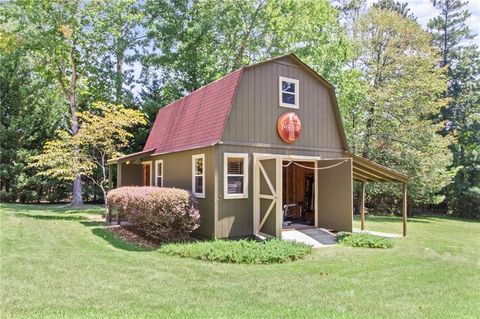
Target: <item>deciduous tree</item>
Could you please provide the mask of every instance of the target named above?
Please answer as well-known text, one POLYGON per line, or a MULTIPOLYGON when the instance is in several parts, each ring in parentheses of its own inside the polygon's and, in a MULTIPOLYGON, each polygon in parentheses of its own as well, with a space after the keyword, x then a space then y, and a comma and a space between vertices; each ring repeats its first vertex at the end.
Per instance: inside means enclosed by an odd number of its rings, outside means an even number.
POLYGON ((89 179, 102 190, 105 200, 107 188, 112 186, 108 185, 107 166, 107 160, 121 155, 119 151, 127 145, 132 135, 127 129, 135 125, 146 123, 143 114, 137 110, 127 109, 122 106, 95 102, 91 110, 77 113, 80 125, 77 135, 72 135, 64 130, 57 131, 57 138, 46 143, 41 154, 33 156, 31 166, 40 169, 38 175, 52 177, 70 181, 79 176, 83 176, 89 179))
MULTIPOLYGON (((446 78, 444 70, 437 66, 438 57, 430 46, 430 35, 422 30, 419 24, 393 11, 376 8, 372 8, 358 21, 356 35, 361 50, 357 65, 368 85, 365 108, 365 118, 362 135, 358 137, 364 145, 358 151, 363 157, 373 159, 388 166, 396 168, 412 177, 410 184, 411 203, 438 203, 441 199, 436 195, 451 179, 451 173, 446 169, 451 161, 451 155, 448 149, 449 139, 437 134, 442 124, 436 123, 431 118, 447 102, 441 97, 446 88, 446 78)), ((373 193, 382 191, 378 187, 373 193)))

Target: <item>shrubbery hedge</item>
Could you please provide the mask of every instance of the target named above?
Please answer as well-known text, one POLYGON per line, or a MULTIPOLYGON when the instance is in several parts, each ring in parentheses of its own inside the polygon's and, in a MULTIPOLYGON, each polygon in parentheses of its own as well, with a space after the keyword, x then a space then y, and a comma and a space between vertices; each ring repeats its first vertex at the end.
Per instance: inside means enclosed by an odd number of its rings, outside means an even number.
POLYGON ((393 241, 390 239, 369 234, 370 233, 354 233, 342 232, 337 235, 337 241, 341 244, 354 247, 375 248, 393 248, 393 241))
POLYGON ((273 239, 264 241, 246 240, 224 240, 202 241, 190 243, 172 243, 161 246, 160 252, 170 255, 201 260, 228 263, 261 264, 282 263, 301 259, 312 251, 312 247, 302 243, 291 241, 286 241, 273 239))
POLYGON ((118 210, 121 216, 131 223, 146 236, 152 239, 164 242, 178 240, 184 240, 194 230, 199 227, 199 222, 200 216, 195 199, 190 192, 181 189, 153 187, 120 187, 109 192, 107 198, 109 207, 118 210))

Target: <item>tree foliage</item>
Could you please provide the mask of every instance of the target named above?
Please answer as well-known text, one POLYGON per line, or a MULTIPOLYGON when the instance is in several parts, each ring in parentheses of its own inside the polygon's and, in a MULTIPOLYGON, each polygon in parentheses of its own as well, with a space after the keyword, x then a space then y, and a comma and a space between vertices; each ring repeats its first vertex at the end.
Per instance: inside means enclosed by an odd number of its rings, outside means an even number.
POLYGON ((442 110, 440 114, 441 120, 446 123, 442 128, 443 134, 451 137, 453 141, 450 146, 453 154, 452 169, 457 171, 453 183, 444 189, 449 207, 456 215, 480 218, 480 80, 480 51, 477 46, 468 42, 475 36, 465 23, 471 15, 466 8, 466 2, 458 0, 432 1, 435 7, 440 11, 439 15, 429 21, 428 25, 432 34, 432 41, 442 54, 440 65, 447 68, 449 77, 447 90, 444 95, 449 98, 449 103, 442 110))
MULTIPOLYGON (((442 200, 436 194, 451 180, 451 173, 445 168, 451 163, 451 156, 448 149, 449 139, 437 134, 443 124, 435 123, 432 119, 447 102, 441 97, 446 87, 446 78, 444 70, 436 66, 438 58, 430 46, 430 37, 416 22, 405 18, 397 12, 373 7, 357 21, 356 39, 360 45, 357 65, 368 88, 363 105, 364 118, 358 129, 360 133, 353 142, 358 152, 364 157, 373 159, 390 167, 394 167, 412 177, 409 187, 413 203, 435 204, 442 200)), ((380 192, 381 188, 377 187, 372 189, 373 194, 380 192)))
POLYGON ((58 97, 51 83, 36 73, 30 57, 14 52, 8 53, 4 48, 0 48, 0 177, 0 201, 37 201, 45 197, 51 200, 56 200, 55 192, 64 197, 68 194, 63 191, 64 185, 57 180, 34 177, 35 170, 27 167, 28 160, 30 156, 38 153, 44 142, 63 123, 63 105, 58 102, 58 97))
POLYGON ((36 173, 41 176, 47 176, 69 181, 73 181, 78 176, 83 176, 89 179, 100 188, 105 197, 108 186, 107 165, 107 161, 120 155, 119 150, 128 145, 129 140, 133 135, 126 130, 132 126, 146 123, 143 114, 137 110, 127 109, 120 105, 114 105, 102 103, 94 103, 91 110, 77 113, 80 123, 78 134, 72 135, 63 129, 56 132, 57 138, 45 143, 42 153, 31 157, 31 166, 40 170, 36 173))

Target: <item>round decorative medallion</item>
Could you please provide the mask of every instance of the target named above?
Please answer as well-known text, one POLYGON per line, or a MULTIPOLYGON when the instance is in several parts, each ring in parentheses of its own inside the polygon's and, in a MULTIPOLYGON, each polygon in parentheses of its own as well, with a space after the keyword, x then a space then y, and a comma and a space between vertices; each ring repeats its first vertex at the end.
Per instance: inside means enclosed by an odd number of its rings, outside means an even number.
POLYGON ((296 113, 292 112, 286 112, 280 116, 277 122, 277 130, 280 137, 284 142, 289 144, 294 143, 298 140, 302 129, 302 125, 299 117, 296 113))

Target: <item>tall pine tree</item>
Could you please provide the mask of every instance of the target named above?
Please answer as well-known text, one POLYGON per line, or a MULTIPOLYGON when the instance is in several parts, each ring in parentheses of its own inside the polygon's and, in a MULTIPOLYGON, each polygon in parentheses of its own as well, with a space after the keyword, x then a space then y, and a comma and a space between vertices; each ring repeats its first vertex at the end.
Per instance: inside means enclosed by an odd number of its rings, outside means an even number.
POLYGON ((457 0, 432 0, 433 6, 440 11, 439 15, 429 21, 428 27, 431 31, 433 44, 440 50, 441 54, 440 66, 447 68, 449 77, 448 88, 445 95, 450 99, 449 105, 441 110, 441 120, 445 121, 444 134, 451 135, 454 139, 451 148, 453 155, 453 167, 458 171, 453 181, 445 190, 446 202, 457 216, 480 218, 480 66, 480 52, 477 46, 470 42, 475 36, 465 23, 471 15, 466 7, 468 2, 457 0))

